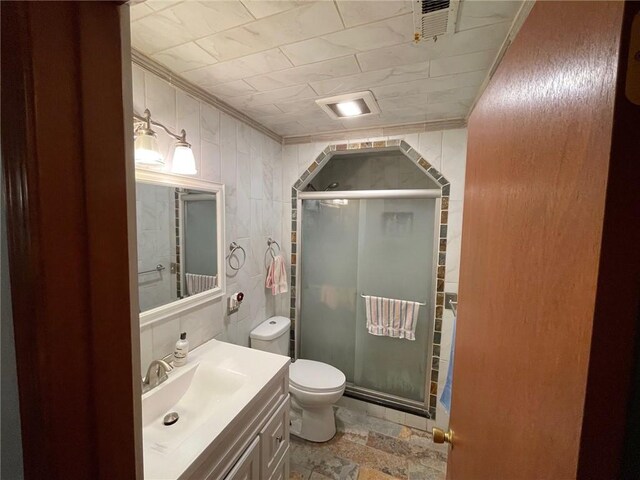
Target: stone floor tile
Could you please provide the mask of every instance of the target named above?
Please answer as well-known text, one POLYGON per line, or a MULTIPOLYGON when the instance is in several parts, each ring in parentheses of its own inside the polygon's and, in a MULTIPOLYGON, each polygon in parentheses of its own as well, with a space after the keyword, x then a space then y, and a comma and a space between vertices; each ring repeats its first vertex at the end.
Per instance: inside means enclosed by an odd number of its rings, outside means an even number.
POLYGON ((291 445, 291 460, 301 467, 311 470, 312 474, 310 478, 313 478, 313 473, 322 474, 335 480, 356 480, 358 473, 358 466, 355 462, 337 455, 322 444, 313 444, 309 442, 304 443, 292 440, 291 445))
POLYGON ((361 467, 366 467, 371 469, 380 471, 389 475, 402 479, 408 479, 408 460, 367 446, 351 442, 343 439, 330 447, 331 451, 335 454, 352 461, 361 467))
POLYGON ((290 480, 309 480, 312 472, 308 469, 298 465, 290 461, 290 480))
POLYGON ((446 475, 445 472, 437 470, 421 464, 417 463, 410 463, 409 468, 409 473, 408 480, 445 480, 446 475))
POLYGON ((332 477, 328 477, 320 473, 316 472, 312 472, 309 480, 332 480, 332 477))
POLYGON ((412 436, 412 432, 411 428, 404 426, 403 426, 398 436, 398 438, 405 439, 407 439, 411 437, 412 436))
POLYGON ((336 416, 337 420, 349 425, 358 425, 368 430, 372 430, 386 435, 398 437, 405 427, 396 423, 367 415, 366 412, 356 412, 340 407, 336 410, 336 416))
POLYGON ((370 432, 367 443, 368 446, 400 457, 408 457, 412 455, 413 451, 412 446, 405 440, 381 434, 377 432, 370 432))
POLYGON ((336 424, 337 431, 342 434, 344 439, 351 441, 355 443, 366 444, 368 438, 369 430, 362 425, 346 423, 342 421, 337 419, 336 424))
POLYGON ((397 477, 393 477, 384 473, 380 471, 371 469, 367 467, 360 467, 359 473, 358 480, 397 480, 397 477))
POLYGON ((410 429, 412 430, 412 435, 406 440, 417 447, 433 450, 442 453, 446 459, 448 452, 449 447, 448 444, 435 444, 430 433, 414 429, 410 429))
POLYGON ((294 436, 291 437, 291 480, 303 480, 444 480, 446 470, 447 446, 433 444, 431 433, 373 417, 362 411, 353 411, 343 407, 336 407, 337 434, 333 439, 324 443, 309 442, 294 436))

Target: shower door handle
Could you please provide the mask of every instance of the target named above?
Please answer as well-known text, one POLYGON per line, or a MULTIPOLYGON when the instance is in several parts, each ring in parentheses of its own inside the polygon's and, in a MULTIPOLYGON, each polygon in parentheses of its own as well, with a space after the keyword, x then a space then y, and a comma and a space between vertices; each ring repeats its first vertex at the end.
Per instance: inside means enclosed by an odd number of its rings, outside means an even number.
POLYGON ((445 431, 437 427, 433 427, 432 432, 433 442, 438 444, 449 443, 453 449, 454 443, 453 439, 454 437, 454 432, 451 430, 445 431))

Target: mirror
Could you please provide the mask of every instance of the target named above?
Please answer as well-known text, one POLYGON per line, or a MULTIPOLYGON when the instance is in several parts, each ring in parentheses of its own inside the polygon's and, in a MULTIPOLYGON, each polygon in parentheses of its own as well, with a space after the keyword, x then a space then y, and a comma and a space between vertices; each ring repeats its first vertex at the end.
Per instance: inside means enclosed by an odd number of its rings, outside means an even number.
POLYGON ((224 197, 222 185, 145 171, 136 173, 136 202, 138 269, 138 289, 141 324, 145 324, 196 304, 211 300, 223 294, 224 272, 223 251, 221 242, 224 237, 222 217, 224 197))

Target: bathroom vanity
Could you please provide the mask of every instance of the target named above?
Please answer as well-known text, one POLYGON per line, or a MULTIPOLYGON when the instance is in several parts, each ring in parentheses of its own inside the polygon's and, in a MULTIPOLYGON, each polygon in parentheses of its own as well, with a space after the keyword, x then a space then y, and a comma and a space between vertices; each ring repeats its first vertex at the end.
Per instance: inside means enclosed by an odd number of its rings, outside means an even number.
POLYGON ((289 394, 288 370, 290 361, 288 357, 212 340, 190 352, 188 364, 170 371, 168 380, 144 395, 142 399, 144 464, 144 475, 146 479, 243 480, 287 480, 289 476, 289 394), (164 418, 169 412, 175 412, 179 419, 171 425, 165 425, 164 418))

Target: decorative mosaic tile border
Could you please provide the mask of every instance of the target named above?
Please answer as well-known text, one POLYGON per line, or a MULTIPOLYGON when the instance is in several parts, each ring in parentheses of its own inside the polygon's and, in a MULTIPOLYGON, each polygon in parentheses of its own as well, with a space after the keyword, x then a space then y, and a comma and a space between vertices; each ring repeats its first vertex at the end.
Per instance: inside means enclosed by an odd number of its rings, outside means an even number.
POLYGON ((295 350, 295 339, 297 283, 297 196, 328 161, 332 157, 340 152, 345 152, 355 150, 400 150, 405 156, 416 164, 422 171, 439 185, 442 191, 441 202, 436 282, 432 356, 430 360, 431 368, 429 391, 428 411, 431 419, 435 419, 438 393, 439 362, 441 349, 442 323, 444 304, 444 294, 448 221, 448 213, 450 189, 450 182, 411 146, 403 140, 386 140, 369 142, 334 144, 324 149, 302 174, 292 187, 291 194, 292 219, 291 228, 291 279, 290 316, 292 323, 290 338, 290 352, 293 357, 295 350))
POLYGON ((180 225, 181 221, 180 216, 180 194, 177 188, 174 192, 175 204, 175 249, 176 247, 175 256, 175 265, 177 298, 182 299, 182 287, 181 283, 182 279, 181 274, 181 258, 180 251, 181 247, 180 240, 180 225))

